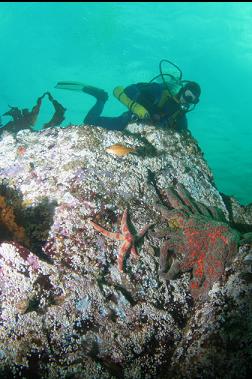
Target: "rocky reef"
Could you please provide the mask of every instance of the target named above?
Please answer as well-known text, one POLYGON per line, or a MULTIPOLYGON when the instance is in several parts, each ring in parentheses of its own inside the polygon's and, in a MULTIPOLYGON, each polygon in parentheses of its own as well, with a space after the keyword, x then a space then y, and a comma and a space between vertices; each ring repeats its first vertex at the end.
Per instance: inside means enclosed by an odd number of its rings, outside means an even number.
POLYGON ((252 373, 252 319, 251 284, 252 246, 251 242, 252 220, 252 206, 242 207, 235 199, 219 192, 215 185, 213 175, 196 141, 189 132, 179 133, 150 126, 131 124, 122 133, 86 125, 52 128, 39 132, 23 130, 14 135, 2 132, 0 146, 0 377, 7 378, 128 379, 175 378, 246 378, 252 373))

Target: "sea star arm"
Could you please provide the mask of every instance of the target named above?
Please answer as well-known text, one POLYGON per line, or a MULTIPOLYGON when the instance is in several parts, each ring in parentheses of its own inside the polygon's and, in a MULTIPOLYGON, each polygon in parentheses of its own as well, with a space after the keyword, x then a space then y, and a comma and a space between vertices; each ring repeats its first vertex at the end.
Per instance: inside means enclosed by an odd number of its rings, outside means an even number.
POLYGON ((225 216, 223 212, 220 208, 212 206, 206 206, 203 204, 193 199, 189 192, 182 184, 178 183, 177 186, 177 193, 189 209, 191 209, 192 213, 196 215, 198 214, 201 215, 209 216, 216 220, 226 222, 226 220, 225 216))
POLYGON ((166 194, 169 202, 172 208, 179 208, 179 209, 183 207, 183 203, 181 199, 178 195, 176 191, 171 188, 169 188, 166 190, 166 194))
POLYGON ((130 252, 136 257, 140 256, 139 255, 135 246, 133 245, 131 248, 130 252))
POLYGON ((142 238, 150 227, 154 225, 155 224, 151 223, 149 224, 148 224, 142 228, 138 234, 138 239, 142 238))
POLYGON ((163 245, 162 245, 160 250, 159 271, 159 277, 163 279, 168 280, 172 279, 176 277, 180 270, 180 267, 179 262, 175 257, 168 253, 169 248, 170 249, 174 249, 175 245, 174 244, 171 240, 166 240, 168 241, 164 241, 163 245), (169 262, 169 269, 170 270, 166 271, 167 265, 169 262))
MULTIPOLYGON (((178 183, 177 186, 177 193, 180 197, 186 206, 190 209, 191 209, 194 214, 198 214, 200 213, 197 207, 196 206, 194 201, 190 194, 183 185, 178 183)), ((184 207, 185 206, 181 207, 184 208, 184 207)))
POLYGON ((121 222, 121 230, 124 236, 129 234, 132 235, 132 234, 129 229, 128 227, 127 220, 128 216, 128 212, 127 207, 124 211, 121 222))
POLYGON ((130 248, 130 244, 126 241, 125 241, 120 248, 118 256, 118 268, 120 272, 123 272, 123 262, 125 255, 129 249, 130 248))
POLYGON ((124 238, 122 234, 117 232, 117 233, 107 231, 107 230, 97 224, 92 221, 90 221, 90 223, 94 228, 95 229, 101 233, 105 236, 115 240, 124 240, 124 238))

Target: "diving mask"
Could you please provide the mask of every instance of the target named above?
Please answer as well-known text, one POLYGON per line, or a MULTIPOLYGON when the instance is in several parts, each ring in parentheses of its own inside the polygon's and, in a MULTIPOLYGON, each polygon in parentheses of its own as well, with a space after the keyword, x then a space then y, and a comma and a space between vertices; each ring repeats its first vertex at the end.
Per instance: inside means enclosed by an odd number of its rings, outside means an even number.
POLYGON ((181 104, 186 104, 190 105, 193 104, 197 104, 199 102, 199 98, 192 93, 191 90, 187 89, 182 93, 180 100, 181 104))

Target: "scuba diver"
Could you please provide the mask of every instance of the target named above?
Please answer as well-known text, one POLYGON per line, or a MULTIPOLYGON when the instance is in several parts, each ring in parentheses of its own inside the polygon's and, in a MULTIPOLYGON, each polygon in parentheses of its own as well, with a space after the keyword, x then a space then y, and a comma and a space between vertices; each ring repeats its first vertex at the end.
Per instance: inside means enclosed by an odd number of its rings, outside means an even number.
POLYGON ((194 109, 199 100, 201 92, 200 86, 196 82, 184 80, 182 80, 182 72, 175 64, 167 60, 163 59, 159 63, 160 74, 152 79, 149 83, 139 83, 130 85, 125 88, 119 86, 114 89, 113 94, 120 102, 129 109, 118 117, 105 117, 101 116, 105 104, 108 98, 108 94, 104 90, 77 82, 58 82, 55 88, 81 91, 96 97, 96 103, 87 114, 84 119, 85 124, 100 126, 112 130, 122 130, 131 122, 143 122, 147 124, 153 124, 161 127, 170 128, 180 131, 187 129, 187 121, 186 114, 194 109), (170 65, 169 70, 171 73, 165 73, 163 65, 168 63, 170 65), (171 71, 171 67, 176 70, 175 72, 171 71))

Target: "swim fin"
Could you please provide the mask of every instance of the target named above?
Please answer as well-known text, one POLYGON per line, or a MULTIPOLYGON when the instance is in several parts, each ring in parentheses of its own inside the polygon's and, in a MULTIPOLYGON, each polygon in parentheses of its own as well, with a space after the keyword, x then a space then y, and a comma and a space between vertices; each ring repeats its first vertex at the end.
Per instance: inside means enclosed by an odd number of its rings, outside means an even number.
POLYGON ((88 85, 78 82, 72 82, 68 81, 70 82, 58 82, 55 87, 55 88, 62 89, 66 89, 71 90, 84 92, 93 96, 100 100, 102 100, 105 102, 108 98, 108 93, 105 91, 96 87, 88 85))
POLYGON ((55 87, 56 88, 61 89, 65 89, 78 91, 82 91, 85 86, 85 84, 78 82, 74 82, 68 81, 70 82, 65 82, 61 81, 63 82, 58 82, 55 87))

